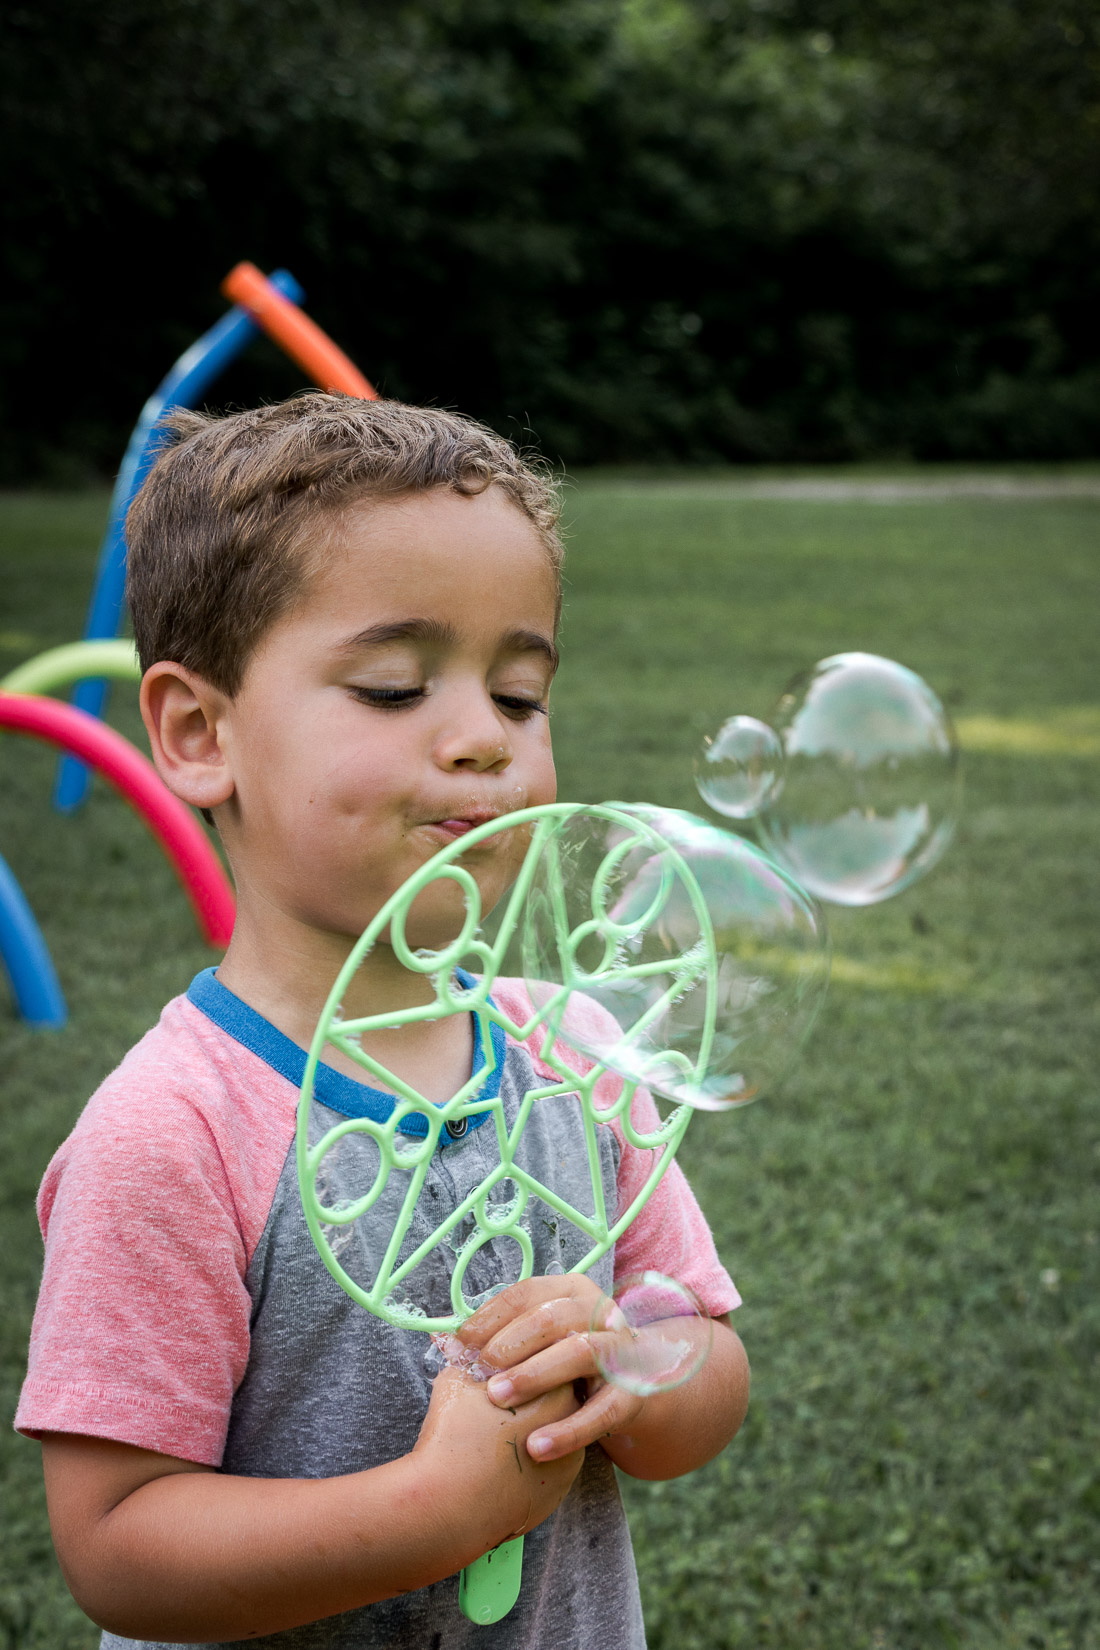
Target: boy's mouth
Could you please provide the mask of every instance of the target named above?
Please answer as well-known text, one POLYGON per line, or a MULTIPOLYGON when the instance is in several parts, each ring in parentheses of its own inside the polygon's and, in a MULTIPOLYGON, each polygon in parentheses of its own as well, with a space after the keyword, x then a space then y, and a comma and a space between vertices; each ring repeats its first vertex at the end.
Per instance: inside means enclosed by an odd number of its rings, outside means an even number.
POLYGON ((499 810, 479 810, 460 817, 454 817, 426 822, 430 828, 445 835, 452 840, 468 833, 479 826, 502 816, 499 810))

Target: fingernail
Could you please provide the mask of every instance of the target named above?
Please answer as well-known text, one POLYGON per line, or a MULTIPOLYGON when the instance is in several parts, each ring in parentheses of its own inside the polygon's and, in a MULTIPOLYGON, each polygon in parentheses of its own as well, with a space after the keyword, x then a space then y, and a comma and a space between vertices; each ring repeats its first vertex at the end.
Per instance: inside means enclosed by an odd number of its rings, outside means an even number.
POLYGON ((506 1376, 498 1375, 490 1379, 487 1386, 488 1394, 492 1400, 503 1404, 508 1402, 513 1397, 514 1391, 513 1383, 506 1376))
POLYGON ((549 1435, 534 1434, 528 1438, 527 1447, 529 1453, 536 1459, 542 1459, 550 1453, 553 1447, 553 1440, 549 1435))

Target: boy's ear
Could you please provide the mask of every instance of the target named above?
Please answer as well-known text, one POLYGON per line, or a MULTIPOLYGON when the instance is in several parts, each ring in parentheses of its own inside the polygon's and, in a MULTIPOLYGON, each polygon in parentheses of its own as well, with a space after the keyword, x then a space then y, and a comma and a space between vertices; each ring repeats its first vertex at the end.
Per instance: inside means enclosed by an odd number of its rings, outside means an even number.
POLYGON ((140 706, 158 773, 175 795, 196 808, 211 809, 227 801, 233 793, 234 781, 222 740, 223 721, 230 699, 195 673, 173 662, 156 662, 145 674, 140 687, 140 706))

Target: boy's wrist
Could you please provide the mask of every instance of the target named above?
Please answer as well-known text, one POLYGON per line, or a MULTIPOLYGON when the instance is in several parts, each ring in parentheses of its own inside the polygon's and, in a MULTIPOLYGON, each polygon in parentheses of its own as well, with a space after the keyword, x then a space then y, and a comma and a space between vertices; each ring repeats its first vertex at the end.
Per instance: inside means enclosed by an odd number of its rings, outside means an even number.
POLYGON ((501 1527, 509 1522, 509 1498, 486 1485, 484 1449, 477 1450, 477 1460, 469 1460, 461 1414, 452 1412, 443 1419, 448 1397, 445 1387, 455 1385, 459 1408, 472 1400, 489 1406, 483 1384, 465 1381, 459 1371, 444 1371, 436 1380, 440 1386, 416 1444, 399 1464, 413 1523, 439 1571, 437 1579, 454 1574, 515 1532, 501 1527))
POLYGON ((456 1573, 480 1554, 470 1551, 471 1535, 463 1485, 443 1481, 426 1451, 415 1446, 409 1454, 392 1464, 396 1478, 397 1505, 403 1509, 406 1532, 414 1557, 414 1566, 422 1576, 415 1585, 427 1585, 456 1573))
POLYGON ((459 1568, 506 1541, 533 1528, 558 1507, 583 1463, 583 1450, 575 1449, 553 1461, 538 1464, 526 1451, 530 1433, 557 1423, 579 1408, 572 1385, 562 1386, 530 1403, 502 1408, 490 1402, 485 1384, 451 1367, 437 1377, 427 1417, 408 1461, 425 1519, 433 1522, 441 1550, 457 1558, 452 1568, 459 1568))
POLYGON ((454 1575, 517 1532, 504 1527, 510 1522, 502 1506, 503 1497, 479 1496, 463 1492, 467 1487, 456 1481, 458 1475, 448 1474, 444 1480, 414 1450, 402 1464, 408 1472, 408 1505, 423 1555, 423 1569, 432 1573, 418 1584, 423 1585, 454 1575))

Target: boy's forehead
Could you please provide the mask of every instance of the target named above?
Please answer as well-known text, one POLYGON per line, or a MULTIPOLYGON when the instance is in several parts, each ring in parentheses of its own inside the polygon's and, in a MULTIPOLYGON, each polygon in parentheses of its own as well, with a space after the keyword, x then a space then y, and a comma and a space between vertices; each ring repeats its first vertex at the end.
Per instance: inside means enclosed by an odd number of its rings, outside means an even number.
POLYGON ((463 494, 448 485, 352 501, 333 517, 331 539, 334 547, 371 543, 378 550, 409 550, 426 543, 437 544, 442 540, 469 545, 490 542, 511 548, 518 557, 535 548, 546 552, 535 524, 498 484, 491 484, 479 493, 463 494))
POLYGON ((504 617, 505 609, 526 610, 540 632, 545 621, 553 627, 559 581, 546 547, 535 525, 501 488, 493 486, 471 497, 442 488, 355 503, 327 524, 327 530, 315 541, 302 591, 302 602, 320 601, 344 612, 351 624, 348 641, 375 629, 374 641, 430 638, 397 635, 397 630, 426 612, 446 624, 455 598, 479 595, 504 617), (357 606, 365 601, 378 611, 365 623, 356 627, 357 606), (387 638, 381 633, 388 625, 394 633, 387 638))

